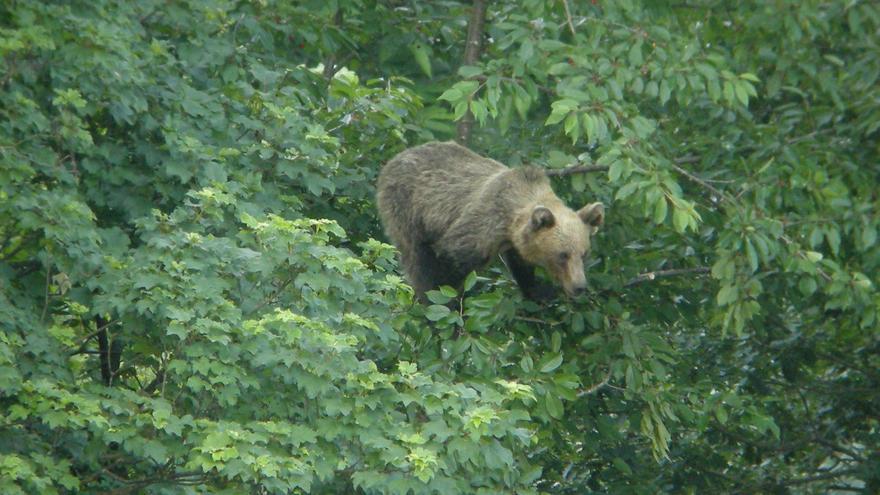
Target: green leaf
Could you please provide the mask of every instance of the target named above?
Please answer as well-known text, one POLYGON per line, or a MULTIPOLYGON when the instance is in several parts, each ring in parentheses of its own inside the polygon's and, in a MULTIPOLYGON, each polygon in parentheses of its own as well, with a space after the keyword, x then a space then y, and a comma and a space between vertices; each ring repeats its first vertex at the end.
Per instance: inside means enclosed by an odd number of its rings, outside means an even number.
POLYGON ((821 253, 814 251, 805 251, 805 255, 807 259, 811 262, 816 263, 821 260, 823 259, 823 255, 821 253))
POLYGON ((633 43, 628 53, 629 63, 634 66, 639 66, 643 63, 642 52, 641 50, 642 44, 641 40, 633 43))
POLYGON ((653 220, 655 224, 662 224, 665 220, 667 213, 667 201, 665 196, 661 196, 655 203, 654 208, 653 220))
POLYGON ((541 373, 548 373, 553 371, 559 367, 563 363, 563 358, 562 354, 557 352, 546 356, 542 359, 539 369, 541 373))
POLYGON ((545 397, 545 405, 548 413, 552 418, 557 419, 561 419, 564 414, 564 407, 560 398, 552 393, 548 393, 545 397))
POLYGON ((619 189, 614 198, 618 200, 623 200, 633 194, 636 190, 640 188, 640 183, 632 181, 627 183, 619 189))
POLYGON ((445 306, 436 304, 428 306, 425 312, 425 317, 431 321, 438 321, 442 319, 447 316, 450 312, 449 308, 445 306))
POLYGON ((735 286, 724 285, 719 291, 717 295, 717 304, 720 306, 724 306, 730 304, 734 302, 738 299, 738 288, 735 286))
POLYGON ((726 424, 728 419, 728 415, 726 409, 722 405, 718 405, 714 410, 716 418, 722 425, 726 424))
POLYGON ((870 225, 864 225, 861 231, 861 236, 863 249, 867 249, 875 245, 877 240, 877 229, 870 225))
POLYGON ((616 469, 628 476, 632 476, 633 472, 631 468, 623 459, 619 457, 612 458, 612 463, 616 469))
POLYGON ((690 222, 690 217, 687 211, 680 208, 673 208, 673 225, 676 232, 683 233, 689 224, 690 222))
POLYGON ((463 284, 463 291, 466 292, 471 290, 475 286, 477 279, 476 273, 472 271, 467 276, 463 284))
POLYGON ((622 160, 616 160, 609 166, 608 175, 609 181, 616 182, 621 176, 624 168, 624 164, 622 160))
POLYGON ((482 100, 476 99, 470 100, 469 108, 477 122, 479 122, 481 126, 485 125, 488 112, 486 105, 482 100))
POLYGON ((730 81, 725 81, 723 84, 723 94, 724 98, 729 104, 733 104, 736 100, 735 89, 733 85, 730 81))
POLYGON ((659 94, 660 100, 661 105, 665 105, 669 101, 671 94, 671 88, 668 79, 663 79, 660 84, 659 90, 659 94))
POLYGON ((798 285, 799 289, 804 296, 810 296, 816 291, 817 287, 817 283, 815 279, 811 277, 802 277, 800 280, 798 285))
POLYGON ((460 88, 456 86, 452 86, 441 94, 438 98, 439 100, 443 100, 451 102, 456 102, 464 98, 464 94, 460 88))
POLYGON ((579 137, 580 126, 579 121, 578 115, 575 113, 571 113, 565 118, 564 125, 564 130, 565 134, 572 137, 572 142, 576 143, 579 137))
POLYGON ((747 86, 744 84, 738 82, 734 83, 734 87, 736 95, 736 97, 743 106, 748 106, 749 97, 748 94, 747 86))
POLYGON ((435 304, 444 305, 453 299, 456 295, 454 289, 448 286, 444 286, 439 289, 431 290, 426 292, 426 296, 428 300, 435 304), (442 290, 445 288, 447 290, 442 290))
POLYGON ((479 75, 483 75, 483 69, 478 66, 474 66, 464 65, 459 68, 458 71, 459 76, 466 78, 472 78, 479 75))
POLYGON ((646 84, 645 89, 645 94, 652 98, 657 98, 659 91, 659 87, 656 81, 651 80, 646 84))
POLYGON ((758 270, 759 264, 757 253, 751 241, 748 237, 745 241, 745 249, 751 272, 754 272, 758 270))
POLYGON ((839 249, 841 241, 839 232, 835 227, 830 227, 825 229, 825 238, 828 243, 831 250, 832 254, 836 255, 839 253, 839 249))
POLYGON ((528 93, 519 85, 514 85, 514 106, 521 120, 525 120, 532 102, 532 99, 528 93))
POLYGON ((545 126, 552 125, 561 122, 568 114, 576 109, 579 104, 576 100, 568 99, 562 99, 551 103, 552 110, 550 115, 544 123, 545 126))
POLYGON ((621 86, 616 79, 609 79, 608 84, 609 89, 615 100, 623 100, 623 94, 621 86))
POLYGON ((533 369, 533 359, 528 355, 526 355, 521 358, 520 362, 520 366, 525 373, 530 373, 533 369))
POLYGON ((426 76, 430 78, 432 77, 432 69, 430 59, 430 50, 423 42, 417 42, 410 45, 409 47, 414 59, 419 67, 426 76))

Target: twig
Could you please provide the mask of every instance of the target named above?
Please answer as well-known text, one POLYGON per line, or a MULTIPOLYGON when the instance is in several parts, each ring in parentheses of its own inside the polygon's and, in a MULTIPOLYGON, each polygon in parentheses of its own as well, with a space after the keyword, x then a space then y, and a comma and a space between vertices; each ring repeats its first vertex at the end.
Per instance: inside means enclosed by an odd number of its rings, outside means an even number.
POLYGON ((111 321, 96 329, 95 331, 91 332, 82 338, 80 339, 77 350, 70 352, 70 355, 74 355, 78 354, 83 353, 85 349, 84 349, 89 340, 90 340, 99 334, 108 327, 118 322, 119 321, 111 321))
POLYGON ((711 192, 717 196, 717 201, 712 201, 717 203, 727 199, 724 194, 724 193, 719 190, 704 180, 692 174, 674 163, 673 162, 672 168, 692 181, 711 191, 711 192))
POLYGON ((567 0, 562 0, 565 11, 567 23, 569 27, 571 33, 574 38, 575 35, 575 29, 572 21, 572 17, 569 5, 567 0))
MULTIPOLYGON (((333 77, 338 69, 335 69, 336 65, 335 61, 336 58, 334 53, 330 53, 324 61, 323 76, 328 81, 333 77)), ((338 7, 334 16, 334 24, 340 31, 342 27, 344 15, 341 7, 338 7)))
POLYGON ((608 371, 603 379, 598 383, 592 386, 587 389, 578 392, 577 397, 580 397, 594 393, 603 387, 607 385, 610 380, 612 373, 610 366, 608 371))
POLYGON ((325 66, 324 75, 329 85, 334 76, 354 58, 356 54, 354 53, 349 53, 337 62, 336 61, 332 62, 332 69, 328 70, 325 66))
POLYGON ((696 163, 700 161, 700 157, 696 155, 685 155, 674 159, 674 163, 683 164, 696 163))
POLYGON ((610 167, 599 165, 577 165, 559 169, 549 169, 545 172, 547 176, 566 176, 581 173, 585 173, 607 171, 610 167))
MULTIPOLYGON (((22 237, 17 246, 10 252, 4 255, 3 255, 2 259, 11 261, 13 257, 25 247, 32 240, 38 238, 38 235, 34 232, 22 237)), ((3 249, 6 249, 5 245, 3 249)))
POLYGON ((142 392, 148 394, 152 394, 160 384, 164 386, 166 376, 164 368, 157 371, 156 375, 152 381, 144 387, 140 388, 142 392))
POLYGON ((537 318, 525 316, 517 316, 513 319, 520 321, 522 321, 539 324, 550 326, 556 326, 562 323, 558 321, 550 321, 544 320, 537 318))
POLYGON ((122 341, 113 338, 107 331, 109 324, 102 316, 96 314, 95 318, 96 326, 105 328, 97 334, 99 353, 99 362, 102 378, 106 386, 111 387, 114 377, 118 374, 122 350, 122 341))
POLYGON ((45 320, 48 308, 50 295, 50 285, 52 269, 52 265, 48 263, 46 272, 45 293, 45 298, 41 316, 40 321, 41 323, 45 320))
POLYGON ((263 301, 254 308, 247 314, 254 314, 256 313, 267 305, 275 302, 277 297, 287 288, 294 279, 294 277, 289 277, 286 281, 281 284, 267 299, 263 301))
POLYGON ((848 468, 834 471, 824 472, 824 473, 806 477, 783 480, 780 484, 787 485, 807 484, 809 483, 837 478, 859 472, 859 468, 848 468))
POLYGON ((867 460, 865 458, 854 451, 837 445, 833 443, 816 436, 815 441, 821 445, 825 446, 833 451, 847 455, 853 459, 860 462, 864 462, 867 460))
MULTIPOLYGON (((800 250, 800 244, 791 239, 786 235, 784 234, 778 237, 787 245, 793 245, 799 250, 796 254, 800 256, 801 258, 806 259, 806 254, 800 250)), ((833 280, 831 276, 820 267, 816 266, 817 272, 826 282, 830 282, 833 280)))
MULTIPOLYGON (((545 173, 549 176, 566 176, 581 173, 586 173, 607 171, 610 167, 601 165, 572 165, 567 167, 559 169, 548 169, 545 173)), ((716 193, 721 194, 720 192, 704 180, 692 175, 685 170, 673 164, 676 170, 694 180, 707 186, 715 191, 716 193)), ((699 157, 691 154, 675 159, 676 163, 684 164, 699 161, 699 157)))
POLYGON ((161 14, 161 8, 156 8, 147 14, 143 16, 138 20, 141 25, 145 25, 153 16, 157 14, 161 14))
MULTIPOLYGON (((473 65, 478 61, 481 50, 483 29, 486 7, 485 0, 473 0, 473 11, 468 26, 468 32, 464 56, 462 65, 473 65)), ((457 125, 457 141, 461 144, 466 144, 469 139, 474 117, 472 113, 468 110, 457 125)))
POLYGON ((682 275, 693 274, 701 274, 710 272, 710 267, 701 266, 692 268, 676 269, 661 270, 639 274, 625 283, 623 287, 629 287, 643 282, 650 281, 660 278, 665 278, 682 275))
MULTIPOLYGON (((515 77, 501 76, 497 76, 499 81, 508 82, 520 85, 524 84, 522 80, 515 77)), ((555 95, 558 93, 553 89, 544 85, 534 84, 534 81, 531 81, 538 90, 549 95, 555 95)), ((474 75, 472 79, 485 83, 490 77, 483 75, 474 75)))

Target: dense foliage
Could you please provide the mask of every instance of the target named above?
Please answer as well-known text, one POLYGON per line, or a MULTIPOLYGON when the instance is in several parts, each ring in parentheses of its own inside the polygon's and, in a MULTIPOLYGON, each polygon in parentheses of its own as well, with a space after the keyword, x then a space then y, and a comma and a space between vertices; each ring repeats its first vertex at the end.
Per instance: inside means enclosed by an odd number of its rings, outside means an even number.
POLYGON ((463 64, 471 2, 214 0, 41 2, 12 0, 0 3, 0 492, 5 493, 726 493, 877 493, 880 489, 880 242, 880 6, 869 1, 677 2, 529 0, 487 2, 480 57, 463 64), (525 302, 500 264, 468 278, 463 296, 448 288, 432 293, 432 306, 415 305, 376 220, 373 185, 380 164, 408 145, 456 136, 456 121, 472 117, 471 147, 511 165, 547 166, 561 197, 574 206, 600 199, 607 207, 606 226, 595 241, 586 301, 525 302))

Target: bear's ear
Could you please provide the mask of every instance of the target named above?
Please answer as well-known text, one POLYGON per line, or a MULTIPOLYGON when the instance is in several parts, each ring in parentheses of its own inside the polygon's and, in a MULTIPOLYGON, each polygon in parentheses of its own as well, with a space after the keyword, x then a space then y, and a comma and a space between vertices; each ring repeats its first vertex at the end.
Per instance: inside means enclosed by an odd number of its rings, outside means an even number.
POLYGON ((604 208, 603 204, 599 202, 595 202, 585 206, 578 211, 578 215, 585 224, 593 228, 593 234, 604 222, 604 208))
POLYGON ((555 223, 555 218, 551 210, 543 206, 539 205, 533 209, 530 222, 531 230, 536 231, 545 228, 552 227, 555 223))

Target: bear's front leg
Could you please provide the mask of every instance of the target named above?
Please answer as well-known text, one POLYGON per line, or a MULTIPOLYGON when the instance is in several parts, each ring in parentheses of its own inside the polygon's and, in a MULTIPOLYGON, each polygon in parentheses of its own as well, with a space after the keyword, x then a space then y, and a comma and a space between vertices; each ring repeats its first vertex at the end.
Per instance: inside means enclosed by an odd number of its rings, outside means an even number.
POLYGON ((551 285, 539 282, 535 276, 533 267, 527 264, 514 249, 510 248, 501 253, 502 258, 507 266, 510 270, 513 277, 523 293, 527 298, 537 302, 545 302, 556 296, 556 289, 551 285))
POLYGON ((455 263, 448 258, 435 252, 434 247, 427 243, 418 243, 414 247, 410 256, 404 256, 406 271, 414 289, 417 300, 424 304, 430 303, 424 294, 428 291, 435 289, 443 285, 457 286, 465 276, 457 274, 455 263))

